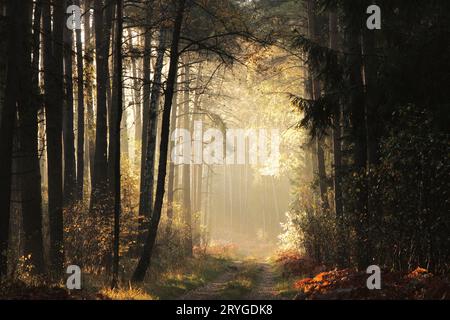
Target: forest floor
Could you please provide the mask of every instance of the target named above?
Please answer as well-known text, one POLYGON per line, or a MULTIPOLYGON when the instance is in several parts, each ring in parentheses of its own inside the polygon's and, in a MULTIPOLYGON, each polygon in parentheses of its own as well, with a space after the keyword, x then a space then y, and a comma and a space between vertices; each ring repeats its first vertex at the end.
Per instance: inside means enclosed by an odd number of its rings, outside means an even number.
POLYGON ((176 267, 161 271, 150 270, 144 285, 136 286, 123 282, 120 289, 112 290, 108 288, 109 279, 87 274, 83 275, 83 289, 79 291, 68 291, 63 283, 55 284, 42 283, 19 280, 0 283, 0 300, 170 300, 314 300, 318 299, 337 300, 400 299, 450 299, 450 276, 435 275, 422 268, 403 272, 382 271, 382 290, 368 290, 366 284, 368 275, 364 272, 351 269, 329 270, 323 266, 317 266, 309 259, 294 253, 284 252, 270 258, 260 255, 230 254, 231 249, 221 249, 218 255, 217 248, 211 252, 197 253, 194 258, 185 260, 176 267))
MULTIPOLYGON (((148 272, 148 276, 142 285, 132 285, 126 279, 131 279, 131 271, 120 275, 123 279, 119 289, 110 290, 110 277, 95 273, 82 273, 82 290, 67 290, 64 281, 56 283, 37 278, 28 274, 21 274, 17 277, 0 283, 0 300, 174 300, 189 292, 206 285, 227 272, 228 268, 232 266, 232 262, 229 258, 224 256, 202 255, 184 261, 172 267, 154 265, 148 272)), ((134 261, 127 264, 135 265, 134 261)))
POLYGON ((367 280, 369 276, 365 271, 359 271, 351 268, 330 270, 323 266, 319 266, 309 259, 293 252, 284 252, 278 256, 275 262, 280 270, 279 286, 280 294, 296 300, 450 300, 450 274, 436 275, 423 268, 419 267, 408 271, 392 271, 385 268, 381 270, 381 290, 368 290, 367 285, 367 280))
POLYGON ((266 262, 251 260, 249 261, 235 261, 229 266, 228 270, 216 279, 202 287, 188 293, 181 297, 181 300, 275 300, 280 298, 276 289, 276 273, 272 265, 266 262))
MULTIPOLYGON (((0 300, 128 300, 267 300, 282 299, 277 288, 280 276, 279 272, 272 262, 260 254, 250 255, 233 245, 220 245, 211 248, 206 252, 196 252, 195 258, 187 259, 175 266, 168 268, 166 263, 162 266, 155 265, 148 273, 148 277, 143 285, 137 286, 123 281, 120 288, 115 290, 109 289, 109 277, 91 273, 84 273, 82 277, 82 290, 76 290, 70 291, 65 288, 65 282, 53 283, 42 281, 37 281, 29 275, 21 276, 17 279, 0 284, 0 300)), ((122 275, 123 279, 130 279, 130 272, 122 275)), ((134 261, 123 262, 134 266, 134 261)))

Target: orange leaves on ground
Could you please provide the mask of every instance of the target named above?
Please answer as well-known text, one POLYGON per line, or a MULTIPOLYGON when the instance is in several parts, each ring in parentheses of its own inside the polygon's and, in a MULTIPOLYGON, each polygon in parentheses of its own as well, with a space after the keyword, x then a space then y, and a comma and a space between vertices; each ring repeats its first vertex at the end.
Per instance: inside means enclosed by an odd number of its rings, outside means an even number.
POLYGON ((315 277, 311 278, 302 279, 296 282, 294 286, 299 292, 297 299, 354 299, 358 300, 375 299, 450 299, 450 283, 448 277, 439 277, 429 273, 426 269, 418 268, 410 272, 382 272, 382 290, 369 290, 366 286, 366 282, 369 275, 364 272, 358 272, 352 269, 337 270, 319 273, 315 277))
POLYGON ((340 289, 346 286, 350 285, 354 282, 360 281, 362 279, 351 278, 350 275, 352 271, 349 269, 345 269, 343 270, 339 270, 328 272, 322 272, 318 274, 312 278, 308 278, 297 281, 294 285, 294 287, 305 294, 312 294, 316 295, 321 294, 326 294, 330 288, 335 288, 340 289))
POLYGON ((412 279, 416 278, 432 276, 426 269, 418 267, 419 268, 417 268, 405 276, 412 279))
POLYGON ((309 276, 318 272, 322 271, 310 258, 304 257, 298 253, 294 251, 285 251, 279 253, 276 262, 279 266, 280 265, 283 271, 283 276, 309 276))

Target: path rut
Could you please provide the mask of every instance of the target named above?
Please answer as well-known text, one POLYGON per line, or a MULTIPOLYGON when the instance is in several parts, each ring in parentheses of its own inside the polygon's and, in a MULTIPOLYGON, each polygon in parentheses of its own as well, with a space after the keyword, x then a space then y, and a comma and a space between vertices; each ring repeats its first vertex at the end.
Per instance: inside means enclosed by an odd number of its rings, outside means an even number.
MULTIPOLYGON (((236 262, 227 269, 229 270, 213 281, 204 286, 187 293, 180 298, 180 300, 222 300, 221 295, 228 282, 234 279, 242 268, 242 262, 236 262)), ((257 263, 259 276, 255 287, 247 294, 241 300, 276 300, 281 298, 277 295, 276 286, 275 274, 270 264, 266 263, 257 263)))
POLYGON ((226 286, 228 282, 232 280, 239 271, 239 263, 234 263, 232 266, 228 267, 228 271, 223 274, 211 282, 202 287, 196 289, 187 293, 180 298, 180 300, 219 300, 221 299, 220 295, 226 286))
POLYGON ((281 297, 277 296, 275 275, 270 265, 266 263, 258 263, 259 274, 259 278, 257 284, 253 289, 248 295, 244 297, 244 300, 277 300, 281 297))

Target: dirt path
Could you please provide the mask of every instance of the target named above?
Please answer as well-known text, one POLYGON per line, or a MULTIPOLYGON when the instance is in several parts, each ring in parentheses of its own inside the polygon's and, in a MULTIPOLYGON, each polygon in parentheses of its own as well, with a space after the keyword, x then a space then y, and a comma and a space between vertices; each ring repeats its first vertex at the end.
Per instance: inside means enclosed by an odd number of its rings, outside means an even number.
POLYGON ((239 271, 241 267, 241 262, 235 262, 234 264, 228 267, 226 272, 213 281, 209 283, 204 286, 190 292, 182 296, 179 300, 221 300, 221 294, 228 282, 232 280, 239 271))
POLYGON ((259 275, 258 281, 255 288, 243 299, 248 300, 276 300, 281 298, 277 296, 275 276, 271 266, 267 263, 258 263, 259 275))
MULTIPOLYGON (((233 265, 229 267, 227 271, 215 280, 202 287, 187 293, 180 298, 180 300, 222 300, 222 294, 228 283, 236 278, 240 271, 244 270, 244 266, 242 262, 236 261, 233 265)), ((241 299, 243 300, 275 300, 281 298, 277 296, 275 275, 270 264, 262 262, 258 262, 256 265, 258 269, 258 278, 254 288, 241 299)))

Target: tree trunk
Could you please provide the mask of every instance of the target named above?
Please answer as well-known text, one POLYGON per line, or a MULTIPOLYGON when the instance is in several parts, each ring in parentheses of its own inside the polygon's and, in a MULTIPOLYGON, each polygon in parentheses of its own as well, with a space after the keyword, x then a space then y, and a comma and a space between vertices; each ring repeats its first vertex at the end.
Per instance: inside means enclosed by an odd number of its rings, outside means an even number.
POLYGON ((63 67, 63 28, 65 27, 64 14, 64 1, 53 2, 54 8, 53 33, 51 26, 52 26, 50 5, 46 0, 43 4, 44 48, 44 61, 45 101, 47 144, 48 172, 48 210, 50 226, 50 254, 52 270, 56 275, 60 275, 63 270, 64 255, 63 250, 63 186, 62 157, 62 111, 64 102, 63 67))
MULTIPOLYGON (((147 15, 146 22, 148 26, 145 31, 144 42, 143 72, 143 114, 141 134, 142 134, 141 141, 141 149, 140 170, 141 174, 145 171, 146 154, 148 129, 148 123, 150 108, 151 82, 151 65, 152 31, 150 27, 151 9, 147 7, 147 15)), ((140 188, 142 191, 144 182, 141 175, 140 188)))
POLYGON ((327 179, 325 163, 325 155, 323 147, 325 141, 323 137, 316 137, 317 151, 317 158, 318 164, 317 166, 318 170, 319 188, 321 200, 321 203, 323 210, 328 210, 329 206, 327 194, 327 179))
MULTIPOLYGON (((191 192, 191 164, 186 164, 186 162, 183 166, 182 176, 183 190, 183 213, 184 223, 186 238, 184 242, 185 246, 185 252, 188 257, 192 257, 193 253, 192 226, 192 215, 191 192)), ((184 129, 189 131, 191 131, 190 108, 190 68, 189 64, 190 62, 188 56, 184 61, 184 118, 184 129)))
MULTIPOLYGON (((333 176, 334 198, 334 204, 338 231, 338 260, 337 262, 340 267, 344 267, 346 264, 346 260, 347 254, 345 249, 344 224, 343 208, 342 187, 342 132, 341 128, 342 116, 340 101, 336 100, 335 103, 335 109, 333 113, 333 125, 332 129, 333 151, 334 177, 333 176)), ((330 49, 336 51, 338 50, 338 21, 336 12, 329 12, 329 29, 330 49)))
MULTIPOLYGON (((64 202, 66 206, 72 203, 75 195, 76 179, 75 147, 74 124, 73 125, 74 116, 73 82, 73 73, 72 69, 73 59, 73 32, 64 25, 64 54, 65 88, 65 103, 63 111, 63 123, 64 155, 64 202)), ((73 4, 73 0, 65 0, 67 1, 66 5, 69 6, 73 4)))
POLYGON ((0 235, 0 278, 6 276, 10 217, 11 193, 11 180, 12 154, 14 131, 16 120, 16 105, 19 92, 19 64, 18 53, 23 51, 26 39, 25 34, 27 32, 23 23, 26 19, 27 14, 31 4, 31 0, 17 1, 11 0, 7 3, 6 10, 7 28, 8 32, 7 49, 7 73, 6 78, 5 101, 2 109, 0 129, 0 235))
MULTIPOLYGON (((168 221, 167 226, 167 233, 169 233, 171 228, 174 213, 173 209, 175 186, 176 179, 175 178, 175 165, 173 161, 172 157, 169 160, 168 190, 167 199, 167 217, 168 221)), ((171 133, 176 129, 176 125, 178 113, 178 89, 177 80, 176 78, 175 83, 173 101, 173 106, 171 116, 171 133)), ((175 145, 175 144, 171 139, 169 149, 169 155, 172 155, 172 151, 175 145)))
POLYGON ((94 111, 93 90, 93 81, 94 68, 93 64, 94 60, 94 48, 92 39, 91 16, 91 0, 86 0, 84 21, 85 33, 85 63, 86 91, 87 126, 86 135, 86 142, 87 157, 85 158, 89 163, 89 175, 92 187, 92 182, 94 169, 95 147, 94 111))
POLYGON ((361 38, 361 28, 360 17, 355 17, 350 24, 348 30, 346 40, 346 49, 349 53, 347 63, 350 69, 349 84, 352 89, 349 99, 350 121, 352 127, 351 134, 354 144, 353 149, 354 171, 356 175, 355 189, 356 193, 354 218, 357 241, 356 250, 358 268, 365 269, 369 265, 370 249, 367 245, 368 243, 367 231, 368 205, 368 198, 366 177, 367 147, 366 115, 363 90, 362 71, 361 38))
POLYGON ((177 1, 177 13, 174 25, 171 48, 170 64, 165 95, 161 137, 159 165, 157 187, 155 198, 155 204, 152 216, 150 221, 148 235, 143 250, 143 252, 132 278, 133 282, 143 282, 146 272, 150 264, 157 235, 161 214, 165 190, 165 183, 167 164, 170 129, 170 121, 172 104, 174 92, 174 87, 177 74, 179 55, 178 49, 185 8, 186 4, 186 0, 177 1))
POLYGON ((96 126, 95 148, 94 167, 92 179, 91 205, 91 210, 100 210, 104 215, 109 211, 106 207, 108 203, 108 188, 107 129, 107 85, 109 71, 108 70, 108 62, 110 42, 110 36, 112 24, 112 0, 106 0, 105 15, 103 15, 103 0, 95 0, 94 10, 96 47, 96 63, 97 103, 96 126))
MULTIPOLYGON (((117 70, 115 46, 112 46, 111 55, 111 63, 108 56, 108 66, 106 67, 107 73, 105 77, 106 79, 106 92, 108 127, 108 136, 109 140, 108 157, 107 179, 109 179, 108 184, 108 195, 110 196, 113 204, 114 187, 115 183, 114 179, 115 173, 115 149, 114 144, 116 138, 122 141, 121 146, 128 143, 128 137, 126 141, 122 139, 126 134, 126 130, 121 130, 120 136, 116 137, 117 106, 117 96, 119 88, 117 81, 117 77, 113 76, 111 85, 111 74, 116 75, 117 70)), ((104 19, 113 21, 115 13, 115 0, 111 0, 109 4, 111 9, 106 12, 107 16, 104 19), (108 15, 112 14, 112 16, 108 15)), ((115 42, 116 36, 116 24, 111 25, 110 37, 115 42)), ((107 199, 108 203, 109 206, 109 199, 107 199)), ((124 147, 121 152, 125 149, 124 147)))
POLYGON ((382 215, 380 195, 379 191, 377 187, 378 181, 376 174, 376 170, 380 163, 379 144, 381 130, 380 125, 383 121, 379 115, 380 113, 378 106, 379 104, 379 98, 377 79, 377 65, 375 47, 375 35, 373 31, 366 29, 363 33, 364 76, 365 92, 365 100, 367 132, 367 150, 368 172, 367 182, 368 184, 368 236, 367 234, 369 248, 374 248, 370 240, 375 237, 377 232, 373 226, 380 226, 382 223, 382 215))
MULTIPOLYGON (((322 208, 326 211, 329 207, 327 196, 326 173, 325 163, 325 159, 323 147, 324 142, 323 137, 316 137, 314 143, 316 144, 315 149, 317 153, 317 173, 319 181, 319 188, 321 200, 322 208)), ((308 0, 308 23, 309 35, 312 42, 318 43, 319 39, 317 34, 316 19, 316 14, 315 12, 316 8, 314 0, 308 0)), ((311 73, 312 81, 312 99, 317 101, 320 97, 321 93, 321 88, 320 83, 315 74, 313 69, 311 73)))
POLYGON ((41 13, 41 3, 37 2, 35 8, 34 15, 33 38, 28 37, 31 24, 31 14, 27 16, 24 21, 26 33, 26 39, 23 50, 20 54, 20 84, 21 92, 18 105, 19 115, 19 144, 20 188, 24 236, 24 250, 23 254, 26 256, 31 255, 31 262, 35 267, 36 273, 44 273, 44 268, 42 222, 42 210, 41 179, 38 152, 38 125, 37 112, 40 107, 39 100, 40 96, 38 74, 40 49, 39 44, 41 13), (33 42, 33 60, 31 63, 31 45, 33 42))
MULTIPOLYGON (((7 64, 7 42, 8 40, 6 36, 4 37, 0 37, 0 123, 1 125, 2 114, 4 105, 5 97, 5 91, 7 64)), ((0 23, 0 34, 6 34, 7 20, 6 14, 5 9, 6 11, 6 5, 5 0, 0 0, 0 19, 3 23, 0 23)))
MULTIPOLYGON (((195 175, 194 204, 194 211, 195 215, 193 232, 194 232, 196 240, 194 244, 199 246, 201 238, 201 229, 202 221, 201 217, 202 211, 202 204, 203 172, 203 165, 201 164, 194 165, 195 169, 195 175)), ((193 120, 198 119, 202 122, 204 118, 201 114, 200 102, 201 92, 200 88, 202 84, 202 64, 200 63, 198 67, 197 77, 196 84, 194 102, 194 111, 193 120)), ((203 149, 194 151, 195 152, 202 152, 203 149)), ((199 143, 202 144, 202 139, 200 139, 199 143)))
POLYGON ((123 97, 122 84, 122 45, 123 23, 123 5, 122 0, 117 0, 116 39, 115 61, 116 67, 115 75, 117 87, 117 104, 115 128, 115 133, 116 137, 113 143, 115 146, 115 154, 114 165, 115 169, 114 186, 114 234, 113 253, 114 251, 113 260, 113 273, 112 288, 116 288, 118 284, 119 266, 119 255, 120 233, 121 198, 120 167, 120 130, 123 110, 122 101, 123 97))
MULTIPOLYGON (((84 68, 83 56, 82 39, 82 34, 80 29, 76 29, 76 41, 77 63, 77 94, 78 100, 77 139, 77 164, 76 193, 76 200, 83 200, 84 178, 84 168, 85 128, 85 123, 84 88, 84 76, 83 72, 84 68)), ((76 0, 75 3, 76 5, 80 6, 80 0, 76 0)))
MULTIPOLYGON (((129 53, 131 58, 131 69, 133 81, 133 100, 134 104, 133 108, 135 117, 134 118, 135 129, 134 134, 134 140, 136 145, 138 145, 141 139, 142 135, 142 111, 141 104, 142 106, 141 91, 141 87, 139 77, 138 66, 137 61, 138 55, 134 51, 132 42, 132 38, 131 29, 129 29, 130 41, 129 49, 129 53)), ((138 43, 139 47, 139 37, 137 37, 138 43)))
POLYGON ((367 116, 367 131, 368 151, 367 149, 369 167, 373 168, 375 166, 379 164, 379 156, 380 158, 378 147, 380 136, 380 130, 381 132, 380 124, 383 120, 379 117, 378 98, 379 94, 377 91, 377 59, 375 45, 375 34, 372 30, 363 29, 363 42, 364 68, 365 100, 367 116))
POLYGON ((150 219, 152 215, 153 203, 154 173, 157 129, 158 115, 158 108, 160 99, 163 63, 165 50, 166 33, 165 29, 161 29, 159 39, 158 53, 155 72, 151 92, 151 97, 148 117, 146 117, 148 121, 145 127, 147 128, 147 135, 146 139, 147 144, 145 147, 146 153, 144 163, 144 170, 141 176, 141 185, 140 200, 139 215, 142 219, 140 228, 141 232, 141 241, 144 241, 145 237, 144 219, 150 219))

